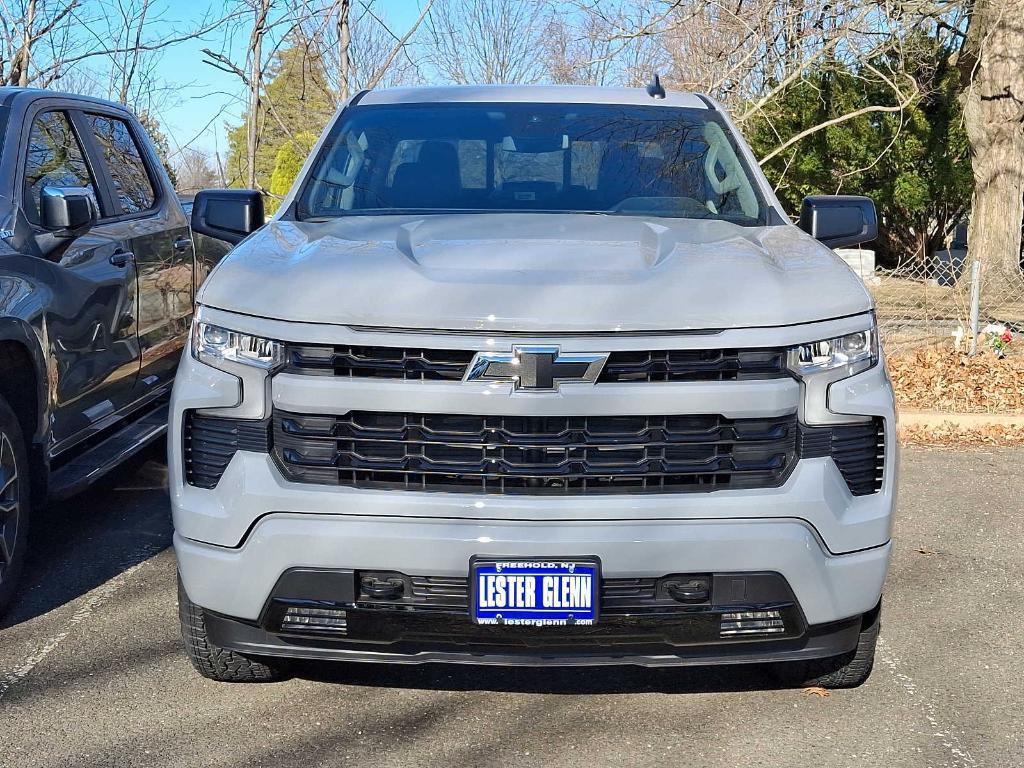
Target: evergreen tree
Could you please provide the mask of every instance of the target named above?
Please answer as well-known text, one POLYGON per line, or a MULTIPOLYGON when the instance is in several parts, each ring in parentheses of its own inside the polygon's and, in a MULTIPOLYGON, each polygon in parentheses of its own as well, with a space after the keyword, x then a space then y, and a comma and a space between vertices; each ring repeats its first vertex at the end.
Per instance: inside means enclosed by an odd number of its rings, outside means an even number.
MULTIPOLYGON (((926 264, 967 210, 971 193, 971 165, 957 97, 957 76, 934 39, 919 33, 902 42, 903 69, 915 78, 920 97, 901 113, 869 113, 813 134, 766 164, 763 169, 789 211, 796 213, 804 196, 811 194, 864 194, 874 199, 880 216, 880 236, 877 248, 880 263, 889 266, 915 258, 926 264)), ((784 139, 814 125, 868 105, 892 103, 892 89, 868 71, 855 72, 828 61, 827 66, 812 72, 769 107, 765 115, 746 128, 756 155, 766 154, 784 139)), ((873 61, 878 70, 900 71, 896 62, 873 61)))
POLYGON ((161 129, 159 122, 149 112, 140 112, 137 117, 150 138, 160 160, 168 175, 173 186, 177 188, 177 178, 173 167, 169 160, 170 153, 168 139, 161 129))
MULTIPOLYGON (((307 153, 312 144, 298 139, 300 134, 319 135, 334 112, 336 99, 328 83, 325 62, 314 46, 298 34, 293 34, 286 44, 275 53, 269 66, 261 112, 256 117, 259 130, 259 145, 256 156, 256 174, 258 186, 265 190, 270 190, 279 152, 288 143, 296 152, 303 148, 307 153)), ((226 172, 230 186, 240 186, 247 175, 246 154, 246 127, 249 116, 246 112, 241 126, 228 130, 229 149, 226 172)))
POLYGON ((305 160, 317 140, 317 136, 308 132, 304 132, 297 135, 294 140, 286 141, 278 151, 268 190, 270 195, 266 202, 266 209, 268 214, 274 213, 280 205, 281 200, 287 194, 298 175, 305 160))

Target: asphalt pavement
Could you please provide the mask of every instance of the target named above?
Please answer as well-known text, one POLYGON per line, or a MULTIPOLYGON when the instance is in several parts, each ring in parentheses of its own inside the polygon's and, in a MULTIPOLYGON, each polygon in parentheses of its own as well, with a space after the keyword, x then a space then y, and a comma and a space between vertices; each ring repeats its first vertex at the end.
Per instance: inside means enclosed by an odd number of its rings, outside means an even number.
POLYGON ((715 767, 948 766, 1008 768, 1024 765, 1024 659, 1024 450, 905 450, 893 567, 886 588, 881 641, 874 674, 863 687, 821 697, 779 688, 761 668, 540 670, 441 666, 399 667, 342 664, 301 666, 292 680, 266 685, 219 685, 195 675, 180 648, 175 602, 175 570, 164 468, 158 451, 95 490, 46 511, 34 521, 34 551, 19 598, 0 624, 0 767, 75 766, 438 766, 644 766, 715 767))

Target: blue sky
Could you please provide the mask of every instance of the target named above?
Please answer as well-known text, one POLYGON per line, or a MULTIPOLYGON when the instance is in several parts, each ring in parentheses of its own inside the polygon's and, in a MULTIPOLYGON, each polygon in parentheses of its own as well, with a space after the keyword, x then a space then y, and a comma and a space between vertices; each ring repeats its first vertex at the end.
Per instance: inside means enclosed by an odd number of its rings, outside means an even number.
MULTIPOLYGON (((179 145, 189 143, 198 149, 226 151, 225 123, 238 125, 243 109, 244 88, 238 78, 202 62, 204 46, 219 52, 225 44, 224 31, 217 31, 200 40, 190 40, 165 49, 156 67, 155 76, 162 83, 174 88, 175 94, 157 114, 166 129, 172 150, 179 145)), ((399 36, 403 34, 419 15, 422 0, 375 0, 373 8, 399 36)), ((162 18, 170 25, 184 27, 191 23, 207 9, 218 15, 224 12, 225 2, 182 2, 178 0, 167 0, 166 11, 162 18)), ((246 32, 227 42, 236 61, 243 59, 247 36, 246 32)))

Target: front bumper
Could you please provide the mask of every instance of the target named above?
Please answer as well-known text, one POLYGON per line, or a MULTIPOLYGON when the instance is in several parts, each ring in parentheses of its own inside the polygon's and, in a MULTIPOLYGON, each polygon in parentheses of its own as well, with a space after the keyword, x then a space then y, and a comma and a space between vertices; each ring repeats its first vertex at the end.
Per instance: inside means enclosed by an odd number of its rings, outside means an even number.
POLYGON ((532 665, 581 665, 628 664, 656 666, 787 661, 837 656, 855 648, 862 619, 878 602, 890 553, 890 544, 840 557, 824 553, 811 530, 797 522, 562 525, 509 525, 305 515, 271 515, 259 522, 241 549, 229 550, 174 537, 184 591, 204 608, 211 643, 244 653, 295 658, 408 663, 434 662, 532 665), (451 584, 464 581, 473 553, 554 555, 567 552, 597 554, 602 561, 602 615, 594 627, 525 628, 475 625, 470 620, 464 594, 451 584), (428 574, 419 580, 440 584, 441 601, 381 602, 359 593, 359 574, 385 570, 388 563, 400 563, 406 572, 428 574), (696 606, 664 600, 622 600, 624 581, 656 581, 676 572, 709 574, 709 598, 696 606), (785 632, 777 636, 724 636, 719 630, 732 612, 774 610, 784 620, 785 632), (286 609, 341 609, 346 625, 342 635, 325 637, 281 622, 286 609), (300 562, 303 580, 291 580, 300 562))
MULTIPOLYGON (((463 387, 458 383, 344 379, 284 374, 271 378, 250 369, 228 373, 196 362, 186 353, 176 380, 170 434, 170 485, 179 569, 188 596, 208 612, 213 640, 222 646, 259 654, 392 661, 448 661, 538 663, 621 663, 624 657, 651 664, 776 660, 832 655, 852 649, 861 618, 878 603, 889 560, 897 458, 893 396, 883 365, 829 385, 812 413, 799 383, 791 379, 749 382, 610 384, 527 398, 463 387), (287 482, 268 454, 239 449, 212 490, 186 484, 182 461, 182 417, 191 410, 234 418, 265 419, 273 407, 328 414, 363 409, 443 413, 530 414, 717 413, 736 418, 797 412, 810 424, 826 409, 830 418, 879 417, 884 420, 887 449, 881 491, 854 497, 831 458, 801 458, 781 487, 711 492, 546 497, 366 489, 287 482), (787 581, 801 618, 801 635, 780 639, 648 648, 634 644, 629 650, 591 649, 583 654, 541 646, 512 653, 474 648, 349 647, 283 638, 261 623, 277 580, 291 568, 375 570, 465 579, 473 555, 520 557, 598 556, 604 578, 659 578, 669 574, 776 572, 787 581)), ((738 346, 789 343, 789 339, 761 338, 746 332, 738 346)), ((469 622, 465 613, 444 618, 450 622, 469 622)), ((315 330, 304 326, 295 331, 302 339, 315 330)), ((283 338, 275 328, 266 335, 283 338)))
POLYGON ((384 645, 377 643, 315 640, 276 634, 255 624, 207 612, 205 618, 209 640, 218 646, 246 654, 299 659, 414 664, 437 662, 462 664, 524 666, 598 666, 626 664, 649 667, 694 666, 746 663, 786 662, 839 656, 855 649, 863 619, 858 617, 823 626, 809 627, 798 637, 773 640, 730 643, 717 642, 683 648, 649 643, 591 645, 585 648, 561 645, 555 648, 537 633, 529 636, 529 643, 515 649, 496 645, 446 643, 439 647, 384 645))
POLYGON ((599 556, 604 578, 656 578, 675 573, 772 572, 781 574, 792 589, 808 624, 825 624, 866 613, 879 599, 890 556, 889 543, 856 553, 833 555, 824 550, 813 530, 802 521, 779 519, 728 521, 655 521, 521 522, 277 513, 259 519, 241 547, 229 548, 200 543, 175 534, 174 542, 183 584, 193 602, 216 613, 252 621, 258 620, 279 577, 291 567, 343 568, 466 577, 472 555, 548 557, 599 556))

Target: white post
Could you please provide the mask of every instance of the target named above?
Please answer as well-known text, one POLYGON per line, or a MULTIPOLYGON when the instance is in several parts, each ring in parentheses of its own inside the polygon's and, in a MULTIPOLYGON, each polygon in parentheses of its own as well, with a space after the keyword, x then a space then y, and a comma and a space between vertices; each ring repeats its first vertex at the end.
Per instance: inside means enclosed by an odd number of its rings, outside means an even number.
POLYGON ((980 298, 981 283, 980 279, 981 273, 981 263, 978 259, 972 263, 971 280, 970 334, 969 355, 974 356, 977 352, 977 340, 979 332, 980 298))

